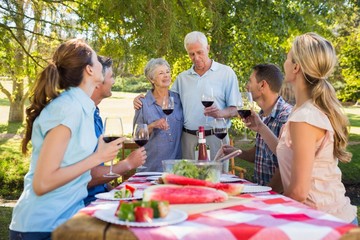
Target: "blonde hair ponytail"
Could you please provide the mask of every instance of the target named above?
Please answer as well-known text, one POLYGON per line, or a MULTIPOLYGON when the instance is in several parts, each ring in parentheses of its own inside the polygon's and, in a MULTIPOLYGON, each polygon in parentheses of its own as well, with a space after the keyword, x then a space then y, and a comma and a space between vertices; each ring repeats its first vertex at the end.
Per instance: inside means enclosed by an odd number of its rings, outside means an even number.
POLYGON ((312 90, 312 97, 315 105, 319 107, 328 117, 334 130, 334 155, 342 162, 350 162, 351 160, 352 154, 346 150, 348 139, 349 132, 348 131, 349 121, 345 114, 343 113, 341 104, 336 97, 335 91, 333 87, 327 80, 323 80, 318 83, 312 90))
POLYGON ((351 162, 352 154, 345 150, 348 142, 348 128, 349 122, 346 116, 342 111, 342 107, 336 96, 335 90, 327 80, 333 71, 337 61, 335 50, 331 43, 329 41, 315 33, 306 33, 296 38, 292 47, 293 59, 296 63, 300 64, 302 71, 308 87, 311 93, 313 103, 326 114, 329 119, 334 130, 334 156, 338 158, 341 162, 351 162))

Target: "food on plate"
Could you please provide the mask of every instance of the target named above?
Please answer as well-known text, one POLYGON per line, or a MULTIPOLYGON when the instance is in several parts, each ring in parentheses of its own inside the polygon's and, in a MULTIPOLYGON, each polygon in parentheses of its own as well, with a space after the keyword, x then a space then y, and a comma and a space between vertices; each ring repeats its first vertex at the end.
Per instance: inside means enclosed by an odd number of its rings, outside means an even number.
POLYGON ((139 206, 134 208, 135 221, 138 222, 152 222, 152 220, 154 217, 154 212, 153 208, 149 207, 143 207, 139 206))
POLYGON ((216 182, 219 176, 218 176, 220 172, 220 169, 215 168, 217 167, 213 165, 196 165, 190 161, 185 160, 181 160, 176 163, 175 163, 172 170, 172 173, 177 175, 184 176, 190 178, 208 180, 206 181, 216 182))
POLYGON ((166 217, 169 212, 169 202, 165 201, 131 201, 133 202, 120 201, 115 213, 115 214, 120 220, 134 222, 134 221, 139 222, 151 222, 155 218, 162 218, 166 217))
POLYGON ((136 190, 136 188, 130 185, 126 184, 124 187, 119 190, 114 192, 114 198, 130 198, 134 197, 134 193, 136 190))
POLYGON ((177 175, 168 173, 164 173, 162 176, 162 181, 167 184, 187 185, 196 186, 203 186, 218 189, 216 190, 221 190, 225 192, 229 195, 232 196, 240 194, 242 192, 244 185, 242 184, 217 183, 213 183, 209 181, 191 178, 177 175))
POLYGON ((156 200, 157 201, 167 201, 171 204, 176 204, 199 203, 203 203, 222 202, 228 199, 228 195, 223 191, 212 188, 201 186, 188 186, 168 184, 162 185, 154 185, 147 188, 144 192, 143 200, 146 201, 156 200))
POLYGON ((150 205, 154 212, 154 218, 163 218, 167 216, 169 212, 169 202, 167 201, 150 201, 150 205))

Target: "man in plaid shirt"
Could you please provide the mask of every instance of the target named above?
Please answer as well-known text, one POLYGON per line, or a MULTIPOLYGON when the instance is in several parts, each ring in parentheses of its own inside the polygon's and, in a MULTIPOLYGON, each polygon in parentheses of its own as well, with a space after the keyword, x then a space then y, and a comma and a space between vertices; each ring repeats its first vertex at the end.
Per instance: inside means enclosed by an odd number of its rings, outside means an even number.
MULTIPOLYGON (((261 109, 259 114, 263 121, 273 132, 278 137, 282 126, 287 120, 292 108, 279 94, 283 81, 283 75, 280 68, 273 64, 260 64, 253 67, 253 71, 246 86, 247 90, 252 93, 253 100, 258 104, 261 109)), ((261 185, 268 185, 278 192, 282 192, 282 187, 277 158, 267 146, 261 136, 257 133, 255 147, 248 150, 244 150, 238 157, 254 164, 254 177, 253 181, 261 185)), ((224 150, 225 153, 230 150, 224 150)))

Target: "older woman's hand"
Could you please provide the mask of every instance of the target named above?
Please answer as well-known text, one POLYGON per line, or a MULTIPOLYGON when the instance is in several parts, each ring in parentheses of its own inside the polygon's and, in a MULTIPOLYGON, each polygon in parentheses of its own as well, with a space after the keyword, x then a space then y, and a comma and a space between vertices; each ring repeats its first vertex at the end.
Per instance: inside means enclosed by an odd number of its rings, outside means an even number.
POLYGON ((137 149, 129 154, 127 158, 124 160, 127 164, 128 166, 128 170, 130 170, 138 167, 144 164, 146 160, 147 157, 146 152, 144 147, 141 147, 137 149))
POLYGON ((158 128, 163 130, 167 130, 169 129, 169 125, 167 121, 165 120, 167 119, 162 118, 156 121, 155 122, 155 128, 158 128))
POLYGON ((149 134, 151 134, 154 128, 162 129, 163 130, 167 130, 169 129, 169 125, 167 121, 165 120, 167 119, 162 118, 160 119, 159 119, 155 121, 148 125, 149 134))

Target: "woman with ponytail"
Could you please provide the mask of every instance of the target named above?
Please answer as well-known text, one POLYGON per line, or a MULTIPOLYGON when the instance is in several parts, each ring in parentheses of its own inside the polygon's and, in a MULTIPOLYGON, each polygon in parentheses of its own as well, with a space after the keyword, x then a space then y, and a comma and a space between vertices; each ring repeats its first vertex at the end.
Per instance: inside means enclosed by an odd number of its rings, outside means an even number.
POLYGON ((74 39, 61 44, 55 53, 52 60, 36 80, 30 99, 30 105, 27 109, 25 136, 22 143, 22 150, 25 155, 30 141, 33 145, 29 170, 24 179, 24 190, 14 209, 10 226, 10 239, 50 239, 52 231, 58 226, 74 215, 83 206, 83 200, 87 195, 87 185, 91 178, 90 169, 100 164, 111 160, 116 157, 124 139, 121 138, 106 144, 100 136, 97 151, 93 152, 98 142, 94 132, 94 117, 95 104, 90 98, 96 86, 104 81, 101 64, 98 60, 97 55, 83 40, 74 39))
POLYGON ((341 180, 341 172, 338 166, 338 161, 348 163, 351 159, 351 154, 346 150, 348 134, 348 120, 341 110, 341 105, 337 99, 334 89, 328 81, 337 62, 336 54, 333 46, 329 41, 314 33, 307 33, 296 38, 284 64, 285 80, 291 84, 295 93, 296 104, 287 122, 283 127, 279 140, 274 136, 254 112, 245 120, 248 127, 258 132, 264 139, 273 152, 277 154, 284 191, 284 195, 303 203, 311 207, 331 214, 347 222, 358 224, 356 207, 350 204, 350 199, 345 196, 345 188, 341 180))

